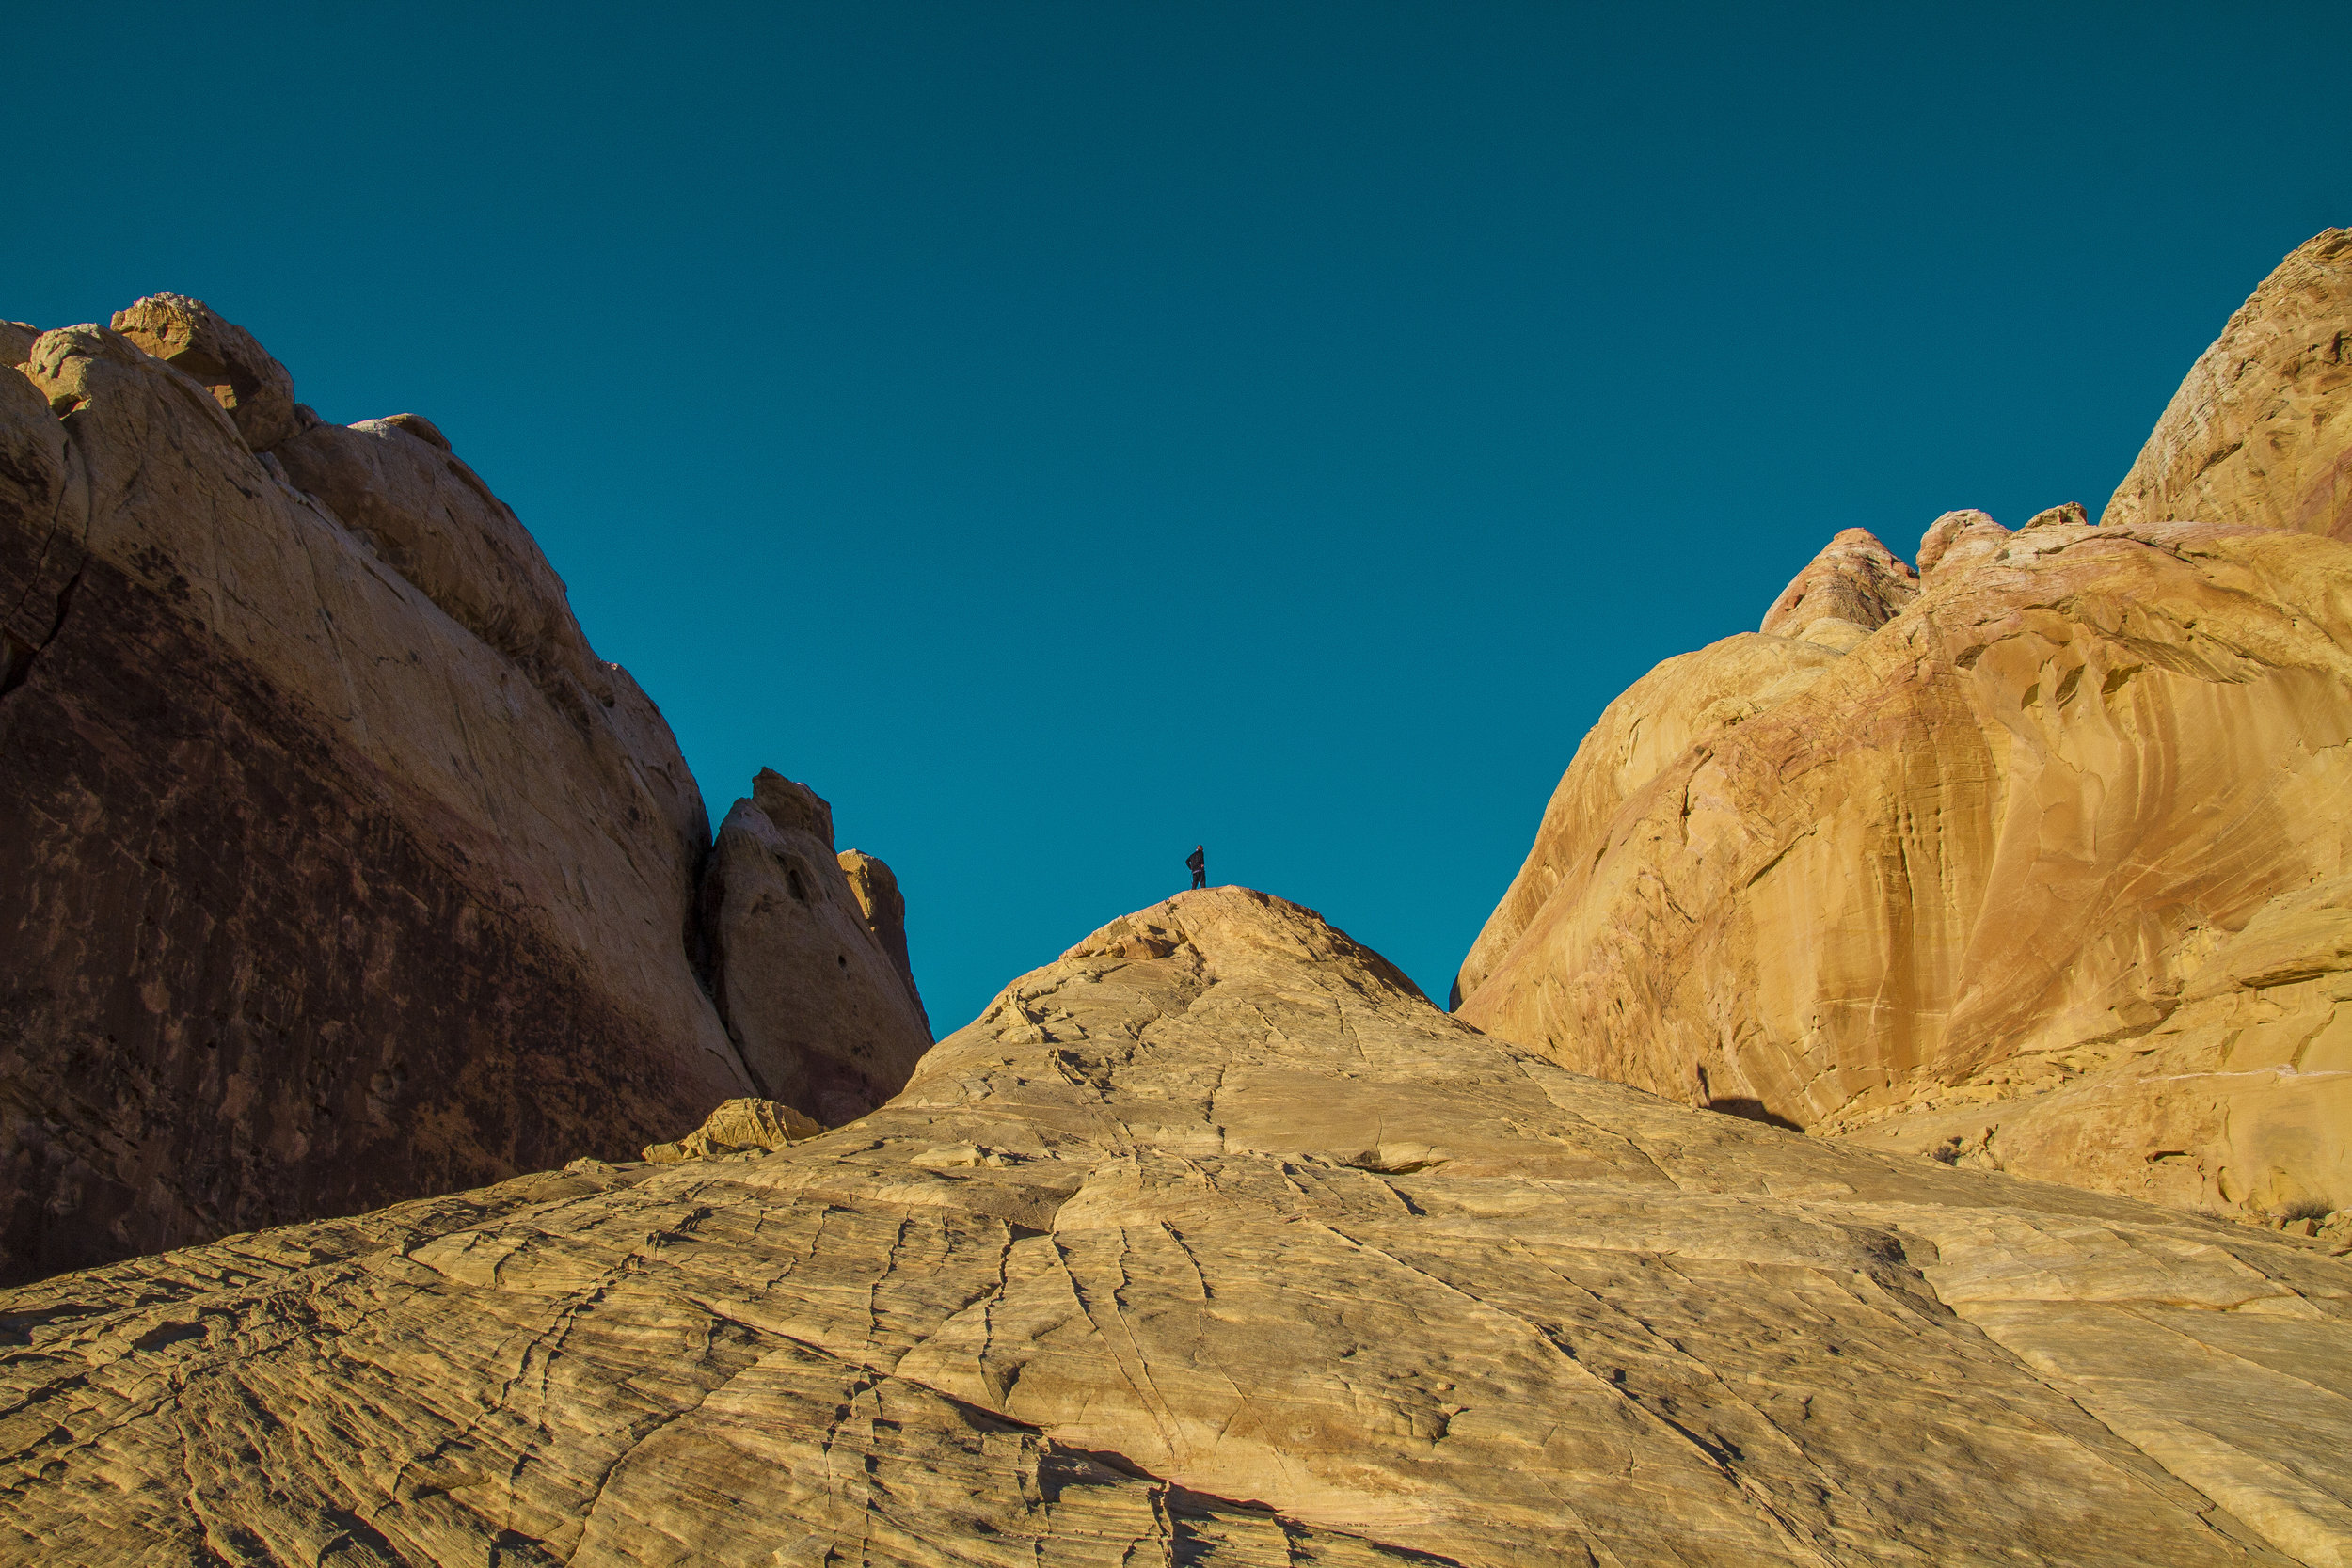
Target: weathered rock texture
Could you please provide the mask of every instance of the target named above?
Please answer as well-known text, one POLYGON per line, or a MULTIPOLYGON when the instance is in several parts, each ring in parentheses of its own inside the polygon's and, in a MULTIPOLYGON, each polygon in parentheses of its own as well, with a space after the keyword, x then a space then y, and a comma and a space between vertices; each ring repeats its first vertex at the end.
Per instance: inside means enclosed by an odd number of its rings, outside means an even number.
MULTIPOLYGON (((708 831, 697 789, 660 715, 623 670, 594 657, 538 546, 428 422, 412 416, 332 427, 293 404, 291 377, 247 335, 195 301, 167 295, 135 304, 107 327, 0 335, 0 1278, 12 1280, 243 1229, 475 1184, 590 1152, 621 1157, 754 1090, 687 950, 708 831)), ((803 1000, 821 1011, 842 989, 831 981, 803 1000)))
POLYGON ((2335 998, 2352 999, 2331 879, 2346 875, 2352 783, 2352 548, 2304 535, 2191 523, 2092 529, 2057 517, 2017 533, 1971 566, 1954 562, 1952 537, 1983 546, 1990 520, 1938 521, 1947 546, 1916 601, 1851 652, 1796 679, 1758 660, 1742 723, 1712 729, 1593 790, 1684 668, 1740 672, 1732 641, 1664 666, 1617 703, 1579 752, 1528 864, 1464 970, 1463 1017, 1575 1067, 1677 1096, 1922 1151, 1960 1140, 1972 1160, 2176 1203, 2272 1207, 2300 1199, 2352 1200, 2352 1165, 2339 1130, 2352 1117, 2352 1050, 2336 1044, 2335 998))
POLYGON ((2185 518, 2280 529, 2352 540, 2352 230, 2329 230, 2298 247, 2266 278, 2192 369, 2101 517, 2111 525, 2185 518))
POLYGON ((2255 295, 2193 374, 2099 530, 2076 502, 2041 512, 2013 534, 1977 510, 1937 518, 1917 552, 1925 589, 1910 598, 1868 535, 1843 533, 1774 603, 1767 631, 1824 626, 1842 658, 1798 660, 1789 644, 1738 638, 1662 665, 1612 705, 1571 763, 1524 865, 1465 962, 1454 997, 1465 1017, 1573 1066, 1714 1106, 1895 1148, 2179 1203, 2264 1212, 2352 1203, 2352 967, 2339 947, 2352 734, 2352 552, 2315 523, 2322 446, 2352 427, 2352 378, 2333 369, 2333 332, 2352 333, 2352 236, 2332 232, 2304 247, 2255 295), (2200 523, 2146 520, 2220 498, 2228 516, 2200 523), (2137 481, 2186 466, 2205 487, 2137 481))
POLYGON ((927 1039, 930 1028, 914 976, 905 927, 905 901, 893 872, 883 861, 854 848, 838 852, 837 862, 869 931, 888 957, 902 980, 927 1039))
POLYGON ((696 1131, 675 1142, 647 1146, 643 1158, 653 1164, 674 1164, 688 1160, 723 1158, 747 1152, 777 1149, 822 1134, 824 1128, 793 1108, 777 1101, 755 1098, 740 1098, 723 1102, 696 1131))
POLYGON ((593 1164, 346 1221, 270 1231, 0 1296, 7 1482, 0 1555, 54 1561, 678 1564, 1613 1564, 2328 1563, 2352 1549, 2352 1271, 2323 1247, 2113 1198, 1802 1139, 1565 1072, 1438 1013, 1394 970, 1302 910, 1241 890, 1211 890, 1120 920, 1007 990, 981 1019, 937 1048, 898 1101, 847 1129, 771 1153, 656 1167, 593 1164))
POLYGON ((708 982, 743 1064, 764 1096, 789 1103, 832 1126, 862 1115, 900 1088, 932 1039, 910 975, 901 966, 904 948, 902 903, 896 911, 898 954, 893 954, 869 916, 866 897, 896 896, 896 880, 875 861, 862 897, 856 873, 836 855, 830 805, 804 785, 763 769, 751 799, 737 800, 721 828, 702 885, 703 921, 710 942, 708 982))
POLYGON ((1917 594, 1918 576, 1867 530, 1851 529, 1840 531, 1775 600, 1759 627, 1760 632, 1814 641, 1844 652, 1890 619, 1917 594))

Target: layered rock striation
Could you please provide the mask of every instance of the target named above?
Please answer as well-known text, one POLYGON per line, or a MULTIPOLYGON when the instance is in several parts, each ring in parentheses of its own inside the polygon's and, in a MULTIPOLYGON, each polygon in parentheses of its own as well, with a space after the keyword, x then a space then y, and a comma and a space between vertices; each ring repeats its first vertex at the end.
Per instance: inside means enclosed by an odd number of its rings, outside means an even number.
POLYGON ((2352 424, 2352 391, 2327 345, 2352 327, 2346 237, 2338 230, 2296 252, 2201 362, 2098 529, 2078 503, 2047 509, 2012 532, 1980 511, 1947 513, 1921 539, 1917 586, 1865 535, 1841 534, 1775 603, 1765 626, 1819 644, 1740 637, 1662 665, 1611 705, 1570 764, 1524 865, 1465 961, 1454 997, 1464 1018, 1576 1067, 1701 1103, 1873 1144, 2182 1204, 2262 1212, 2352 1206, 2352 1012, 2343 921, 2352 706, 2352 553, 2328 522, 2334 448, 2352 424))
POLYGON ((2335 229, 2319 234, 2288 256, 2236 313, 2193 367, 2101 516, 2108 525, 2185 518, 2280 529, 2352 541, 2352 230, 2335 229))
POLYGON ((938 1047, 891 1104, 825 1137, 649 1166, 589 1163, 482 1191, 151 1258, 0 1295, 8 1490, 0 1554, 100 1564, 234 1553, 243 1562, 810 1563, 1649 1564, 2332 1562, 2351 1541, 2352 1270, 2322 1247, 2109 1197, 1796 1137, 1567 1072, 1434 1009, 1389 965, 1296 906, 1225 888, 1183 895, 1097 931, 938 1047))
MULTIPOLYGON (((757 1087, 702 987, 688 952, 709 836, 699 792, 661 715, 622 669, 596 658, 537 544, 427 420, 410 415, 336 427, 293 401, 293 378, 246 334, 194 300, 160 294, 99 325, 1 331, 0 539, 0 1279, 17 1279, 239 1230, 476 1184, 590 1152, 621 1156, 757 1087)), ((814 974, 803 1005, 822 1013, 844 994, 814 974)))

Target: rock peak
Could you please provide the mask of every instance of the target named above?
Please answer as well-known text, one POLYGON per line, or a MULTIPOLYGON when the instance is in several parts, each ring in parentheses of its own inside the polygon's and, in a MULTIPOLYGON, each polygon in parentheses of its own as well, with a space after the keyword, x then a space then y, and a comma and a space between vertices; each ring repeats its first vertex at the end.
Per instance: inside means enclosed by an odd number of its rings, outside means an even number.
POLYGON ((1845 650, 1891 619, 1916 595, 1919 581, 1914 571, 1867 531, 1856 528, 1840 531, 1777 596, 1759 627, 1764 634, 1790 637, 1845 650))

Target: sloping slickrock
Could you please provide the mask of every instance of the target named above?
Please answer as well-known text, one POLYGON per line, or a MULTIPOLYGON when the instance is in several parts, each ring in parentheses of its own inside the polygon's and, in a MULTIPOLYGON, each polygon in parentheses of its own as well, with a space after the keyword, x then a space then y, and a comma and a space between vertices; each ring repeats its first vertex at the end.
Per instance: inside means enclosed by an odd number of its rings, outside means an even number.
POLYGON ((1295 905, 1228 888, 1183 895, 1098 931, 939 1047, 892 1105, 832 1134, 761 1156, 650 1167, 595 1164, 365 1216, 234 1239, 0 1295, 4 1555, 98 1564, 231 1557, 242 1563, 803 1564, 1607 1565, 2335 1563, 2352 1547, 2352 1270, 2319 1247, 2126 1201, 1796 1137, 1565 1072, 1437 1012, 1389 965, 1295 905))
POLYGON ((318 424, 273 451, 295 487, 312 494, 385 562, 462 626, 526 669, 558 702, 576 706, 611 698, 612 684, 571 614, 564 587, 516 515, 453 452, 436 426, 405 414, 349 426, 318 424))
POLYGON ((1899 611, 1918 593, 1918 576, 1867 530, 1851 529, 1840 531, 1776 598, 1758 629, 1764 634, 1792 637, 1846 651, 1899 611))
POLYGON ((2352 538, 2352 229, 2325 230, 2292 252, 2251 295, 2193 367, 2101 516, 2108 526, 2188 518, 2352 538))
POLYGON ((880 938, 836 852, 830 806, 806 786, 764 768, 755 781, 754 797, 737 801, 723 823, 703 879, 700 895, 707 982, 745 1069, 764 1097, 782 1101, 829 1126, 854 1119, 897 1092, 933 1041, 911 979, 880 938))
MULTIPOLYGON (((224 367, 237 407, 117 331, 85 325, 41 335, 23 370, 0 378, 0 1278, 12 1280, 245 1229, 479 1183, 591 1152, 623 1157, 751 1088, 685 952, 698 861, 707 842, 698 799, 666 723, 621 671, 592 661, 552 578, 496 579, 482 615, 425 553, 388 562, 381 516, 352 526, 298 486, 238 423, 270 402, 239 389, 259 350, 206 312, 189 342, 224 367)), ((476 510, 426 515, 418 527, 483 528, 467 560, 543 562, 503 510, 477 497, 476 510)), ((476 493, 443 462, 409 499, 476 493)), ((373 451, 421 439, 358 433, 373 451)))
POLYGON ((2311 890, 2351 873, 2352 547, 2309 535, 2197 523, 2091 528, 2048 515, 2005 538, 1988 519, 1937 529, 1994 551, 1967 565, 1938 559, 1920 597, 1792 698, 1674 758, 1575 847, 1581 859, 1461 1005, 1462 1017, 1581 1070, 1812 1128, 2168 1201, 2257 1208, 2352 1198, 2352 1162, 2339 1132, 2352 1109, 2352 1062, 2338 1044, 2337 996, 2352 994, 2331 907, 2311 890))

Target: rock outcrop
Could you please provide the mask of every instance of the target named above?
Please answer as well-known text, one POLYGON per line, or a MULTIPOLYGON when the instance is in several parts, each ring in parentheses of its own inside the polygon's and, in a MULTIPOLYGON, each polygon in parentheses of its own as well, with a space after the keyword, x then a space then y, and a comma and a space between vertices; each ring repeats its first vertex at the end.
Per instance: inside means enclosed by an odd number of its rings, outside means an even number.
POLYGON ((723 1102, 696 1131, 675 1142, 650 1145, 642 1153, 652 1164, 674 1164, 694 1159, 714 1159, 776 1149, 820 1135, 824 1129, 806 1116, 781 1102, 756 1098, 741 1098, 723 1102))
POLYGON ((243 1563, 1119 1563, 1584 1565, 2065 1562, 2081 1565, 2335 1563, 2352 1544, 2352 1269, 2323 1246, 2108 1197, 1796 1137, 1566 1072, 1437 1012, 1389 965, 1295 906, 1233 889, 1184 895, 1098 931, 934 1050, 902 1096, 851 1127, 769 1153, 658 1166, 580 1164, 490 1189, 151 1258, 0 1295, 8 1486, 0 1555, 100 1564, 234 1555, 243 1563))
POLYGON ((2217 340, 2197 361, 2104 513, 2102 522, 2119 526, 2183 518, 2287 530, 2352 541, 2352 229, 2326 230, 2291 253, 2232 318, 2217 340))
POLYGON ((806 786, 763 768, 750 799, 737 800, 721 828, 702 885, 702 922, 708 941, 707 983, 746 1069, 763 1095, 790 1104, 831 1126, 853 1119, 898 1091, 932 1039, 904 960, 903 907, 868 906, 867 898, 897 897, 895 879, 876 861, 860 875, 835 852, 830 805, 806 786), (898 951, 887 948, 883 930, 896 931, 898 951), (888 914, 892 925, 881 927, 873 910, 888 914))
POLYGON ((1917 597, 1867 588, 1900 581, 1866 535, 1844 534, 1776 601, 1765 629, 1801 631, 1832 601, 1858 606, 1814 640, 1844 654, 1794 673, 1740 638, 1662 665, 1612 706, 1572 761, 1523 867, 1465 961, 1454 997, 1464 1018, 1585 1069, 1711 1106, 1877 1145, 2181 1204, 2260 1213, 2352 1203, 2352 1047, 2338 1046, 2337 999, 2352 1000, 2352 969, 2334 946, 2352 780, 2341 750, 2352 732, 2352 552, 2316 523, 2324 443, 2352 427, 2352 382, 2315 343, 2352 325, 2352 236, 2334 232, 2302 248, 2257 293, 2195 371, 2099 529, 2078 502, 2042 511, 2013 533, 1977 510, 1947 513, 1921 539, 1917 597), (1665 721, 1668 709, 1737 717, 1740 724, 1665 721), (2201 522, 2165 520, 2190 501, 2224 514, 2201 522), (1705 669, 1723 691, 1678 689, 1705 669), (1647 731, 1659 739, 1637 758, 1627 736, 1647 731))
POLYGON ((914 975, 905 927, 905 901, 893 872, 882 860, 853 848, 838 852, 837 860, 868 930, 888 957, 901 979, 926 1037, 930 1036, 930 1025, 914 975))
POLYGON ((1846 651, 1899 612, 1918 592, 1918 576, 1873 535, 1859 528, 1841 531, 1776 598, 1758 629, 1764 634, 1786 636, 1846 651))
MULTIPOLYGON (((411 415, 339 428, 294 404, 292 378, 253 339, 198 302, 162 294, 97 325, 1 335, 0 505, 0 1280, 14 1280, 241 1230, 477 1184, 587 1153, 621 1157, 758 1086, 744 1069, 688 955, 707 829, 699 793, 664 721, 626 672, 594 657, 538 546, 429 422, 411 415)), ((823 1011, 840 985, 830 978, 803 1001, 823 1011)))
MULTIPOLYGON (((2317 885, 2351 873, 2352 549, 2305 535, 2192 523, 2095 528, 2056 520, 2018 533, 1970 568, 1937 561, 1912 606, 1801 688, 1626 781, 1620 805, 1549 817, 1530 866, 1553 867, 1547 897, 1506 900, 1466 977, 1463 1017, 1572 1066, 1699 1102, 1929 1153, 1960 1133, 1976 1157, 2008 1169, 2180 1203, 2267 1209, 2301 1200, 2352 1200, 2352 1159, 2320 1131, 2352 1111, 2352 1058, 2337 1063, 2331 996, 2352 991, 2317 885)), ((1569 769, 1570 783, 1614 756, 1606 718, 1569 769)))

